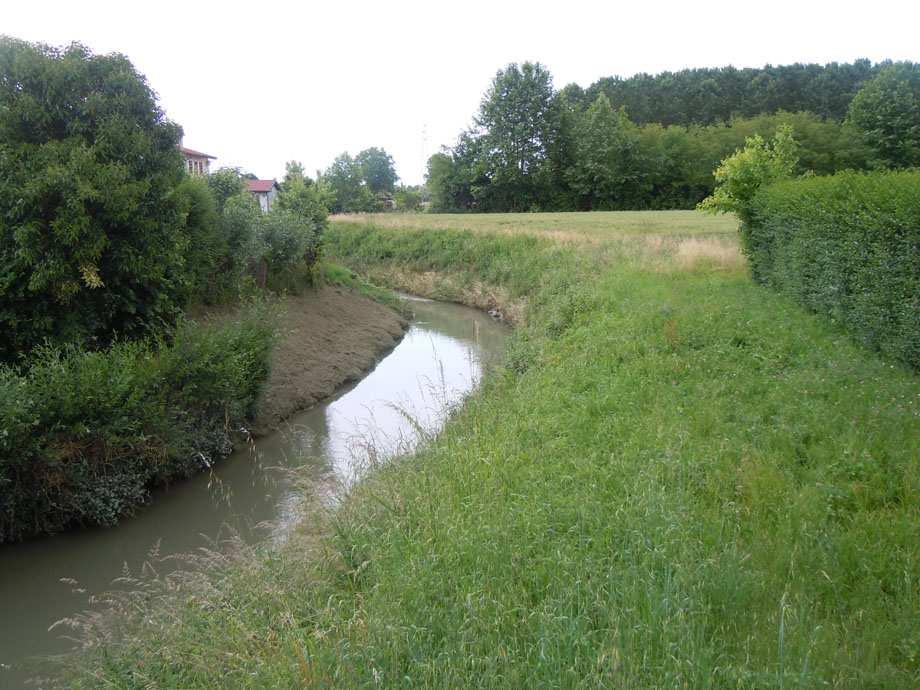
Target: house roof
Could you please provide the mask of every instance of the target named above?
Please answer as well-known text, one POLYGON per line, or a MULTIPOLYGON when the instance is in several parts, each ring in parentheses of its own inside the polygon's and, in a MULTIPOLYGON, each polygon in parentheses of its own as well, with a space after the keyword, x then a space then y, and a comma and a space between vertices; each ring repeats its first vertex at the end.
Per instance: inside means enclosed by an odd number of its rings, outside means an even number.
POLYGON ((179 150, 183 155, 191 157, 200 157, 212 159, 216 159, 216 157, 211 155, 188 148, 183 146, 179 146, 179 150))
POLYGON ((278 187, 277 180, 271 179, 269 180, 247 180, 247 185, 248 191, 255 193, 267 193, 274 187, 278 187))

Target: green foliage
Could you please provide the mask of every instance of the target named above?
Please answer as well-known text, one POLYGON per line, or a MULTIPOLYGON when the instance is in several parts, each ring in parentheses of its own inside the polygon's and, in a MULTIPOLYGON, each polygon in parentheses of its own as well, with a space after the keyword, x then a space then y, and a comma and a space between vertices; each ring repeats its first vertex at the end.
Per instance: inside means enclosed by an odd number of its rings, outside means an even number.
MULTIPOLYGON (((452 415, 443 432, 414 455, 378 465, 339 502, 321 549, 294 542, 211 571, 204 586, 134 601, 142 621, 125 639, 100 639, 66 686, 246 687, 625 688, 915 688, 920 678, 916 622, 920 528, 917 510, 917 378, 840 337, 839 330, 735 270, 648 271, 617 255, 597 258, 605 243, 592 241, 585 252, 565 252, 532 238, 445 230, 377 230, 335 223, 327 238, 348 261, 367 268, 452 269, 529 296, 529 340, 516 340, 508 370, 487 377, 482 390, 452 415)), ((546 226, 565 227, 555 216, 546 226)))
POLYGON ((652 75, 641 73, 629 78, 611 77, 601 78, 585 90, 573 89, 572 94, 583 93, 582 102, 586 107, 603 92, 615 106, 625 106, 631 117, 639 124, 660 123, 664 125, 704 125, 727 121, 738 116, 746 118, 783 111, 809 111, 823 118, 842 120, 846 115, 848 105, 861 86, 884 68, 887 63, 873 64, 866 60, 857 60, 851 63, 771 65, 761 68, 697 68, 652 75))
POLYGON ((326 226, 329 209, 332 203, 331 193, 324 185, 315 183, 309 177, 304 174, 302 165, 295 161, 289 161, 286 166, 286 175, 280 185, 281 189, 276 202, 279 208, 293 213, 311 222, 315 227, 318 237, 326 226))
POLYGON ((394 196, 397 210, 411 212, 420 210, 422 204, 425 198, 427 191, 424 187, 418 186, 401 185, 396 188, 394 196))
MULTIPOLYGON (((268 214, 263 214, 253 195, 245 190, 245 181, 237 169, 221 169, 207 179, 207 184, 221 211, 215 219, 216 247, 207 241, 193 239, 194 249, 189 256, 192 267, 200 265, 202 273, 196 296, 205 301, 214 301, 225 296, 238 296, 254 271, 258 280, 267 280, 273 288, 281 286, 299 287, 293 284, 304 278, 310 279, 313 266, 318 261, 321 238, 327 222, 330 195, 324 183, 315 183, 303 173, 303 166, 291 160, 274 205, 268 214), (267 275, 259 274, 262 269, 267 270, 267 275)), ((184 187, 198 188, 204 185, 197 178, 184 182, 184 187)))
POLYGON ((208 186, 213 193, 218 210, 222 212, 228 199, 243 194, 246 190, 245 180, 239 168, 231 168, 223 167, 209 174, 206 178, 208 186))
POLYGON ((73 345, 60 348, 42 347, 21 371, 0 365, 0 525, 0 543, 61 530, 73 525, 112 525, 146 501, 149 487, 201 471, 230 452, 232 437, 253 411, 259 391, 267 375, 274 326, 261 307, 233 323, 215 329, 190 322, 181 323, 167 340, 120 342, 105 351, 85 351, 73 345))
POLYGON ((762 189, 753 200, 753 215, 745 229, 752 273, 757 280, 775 287, 809 309, 825 314, 848 330, 857 340, 920 370, 920 172, 900 173, 848 173, 781 183, 762 189))
POLYGON ((640 172, 636 159, 638 154, 638 137, 624 110, 615 111, 605 95, 601 94, 582 117, 575 130, 575 162, 568 171, 568 180, 579 199, 579 208, 583 210, 599 210, 620 208, 639 197, 636 189, 640 172))
POLYGON ((475 202, 472 189, 472 183, 474 176, 475 155, 469 155, 470 147, 464 146, 464 136, 453 150, 444 150, 431 156, 427 162, 426 185, 431 195, 430 211, 435 212, 459 212, 468 210, 474 206, 475 202))
POLYGON ((176 189, 184 175, 177 147, 181 130, 165 118, 145 80, 123 55, 95 56, 78 43, 60 50, 0 36, 0 210, 0 360, 8 360, 47 339, 56 342, 106 343, 114 334, 133 336, 174 318, 188 294, 184 260, 190 242, 183 230, 181 195, 176 189))
POLYGON ((180 209, 185 219, 185 228, 188 242, 185 260, 190 291, 194 296, 207 301, 214 298, 219 290, 227 282, 227 274, 222 272, 215 276, 215 267, 226 268, 229 251, 228 236, 221 222, 212 188, 204 178, 195 176, 187 176, 180 184, 176 191, 180 201, 180 209))
POLYGON ((247 266, 247 262, 258 254, 256 237, 258 224, 261 213, 260 206, 252 194, 246 191, 227 199, 221 217, 221 227, 228 244, 228 271, 237 276, 247 266))
MULTIPOLYGON (((751 218, 753 199, 760 188, 773 182, 792 177, 798 165, 798 147, 790 127, 782 125, 769 145, 758 134, 747 139, 744 147, 722 161, 714 174, 717 186, 713 194, 700 204, 699 209, 715 213, 736 213, 745 225, 751 218)), ((749 236, 743 233, 745 252, 752 252, 749 236)))
POLYGON ((338 213, 370 212, 376 210, 376 200, 373 194, 364 182, 362 166, 346 152, 336 158, 331 165, 324 173, 322 179, 332 194, 332 201, 331 212, 338 213))
POLYGON ((256 258, 266 260, 270 272, 284 272, 293 270, 300 266, 309 268, 317 260, 323 229, 307 217, 280 207, 276 207, 266 214, 261 214, 257 223, 256 240, 256 258))
POLYGON ((902 168, 920 165, 920 65, 906 62, 887 66, 876 76, 865 84, 850 104, 848 118, 863 133, 868 144, 874 150, 879 165, 892 168, 902 168))
MULTIPOLYGON (((727 113, 725 121, 711 124, 670 124, 674 118, 663 118, 660 124, 640 117, 638 127, 626 114, 649 105, 610 98, 606 89, 583 90, 573 84, 554 94, 548 72, 539 66, 511 66, 499 74, 484 99, 476 130, 463 132, 454 146, 430 157, 427 184, 432 196, 430 208, 433 212, 604 209, 691 209, 714 191, 713 169, 751 137, 773 138, 783 126, 796 131, 801 169, 827 175, 843 169, 867 169, 873 154, 857 127, 808 112, 770 111, 745 117, 727 113)), ((847 81, 823 85, 830 90, 846 88, 847 81)), ((675 113, 683 104, 671 103, 669 109, 675 113)), ((848 103, 852 96, 838 94, 848 103)), ((826 74, 840 74, 830 68, 826 74)))
POLYGON ((347 151, 337 157, 332 164, 323 174, 320 181, 324 186, 325 202, 332 213, 347 213, 370 212, 381 210, 378 195, 392 192, 398 179, 392 158, 384 149, 374 147, 363 150, 353 159, 347 151))
POLYGON ((363 182, 374 195, 383 192, 393 192, 398 178, 395 169, 395 164, 391 156, 383 148, 371 147, 358 153, 354 161, 360 168, 363 182))
POLYGON ((480 153, 481 173, 489 182, 479 190, 478 199, 480 208, 484 210, 531 210, 540 205, 550 181, 551 169, 549 163, 552 144, 557 135, 558 119, 551 74, 542 64, 526 62, 522 65, 512 64, 497 73, 483 99, 476 120, 476 139, 480 153))

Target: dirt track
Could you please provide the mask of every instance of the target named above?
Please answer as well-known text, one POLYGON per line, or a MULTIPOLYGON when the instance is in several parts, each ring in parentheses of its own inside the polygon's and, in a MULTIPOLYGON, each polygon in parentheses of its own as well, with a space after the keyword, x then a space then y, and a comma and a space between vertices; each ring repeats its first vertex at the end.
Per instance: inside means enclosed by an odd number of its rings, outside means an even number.
POLYGON ((296 412, 307 408, 331 394, 343 384, 356 380, 374 365, 384 353, 396 345, 408 326, 408 322, 392 310, 361 295, 334 286, 286 298, 283 302, 286 314, 282 321, 281 334, 273 355, 272 371, 264 393, 254 431, 257 435, 266 433, 296 412))

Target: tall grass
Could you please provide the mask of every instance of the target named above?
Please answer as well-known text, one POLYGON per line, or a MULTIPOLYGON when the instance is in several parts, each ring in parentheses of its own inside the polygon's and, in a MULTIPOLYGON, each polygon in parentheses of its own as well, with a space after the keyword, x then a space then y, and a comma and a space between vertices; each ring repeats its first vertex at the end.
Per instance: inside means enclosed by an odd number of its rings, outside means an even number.
POLYGON ((414 234, 333 227, 329 252, 359 269, 401 262, 407 270, 452 270, 528 296, 528 313, 503 370, 491 376, 437 438, 416 454, 380 467, 351 490, 323 525, 326 537, 304 554, 295 543, 217 572, 205 588, 180 592, 169 606, 147 607, 132 633, 90 645, 71 684, 77 687, 568 687, 909 688, 920 684, 918 457, 920 434, 917 375, 853 345, 841 331, 716 261, 654 272, 627 259, 566 250, 529 238, 418 231, 414 234))

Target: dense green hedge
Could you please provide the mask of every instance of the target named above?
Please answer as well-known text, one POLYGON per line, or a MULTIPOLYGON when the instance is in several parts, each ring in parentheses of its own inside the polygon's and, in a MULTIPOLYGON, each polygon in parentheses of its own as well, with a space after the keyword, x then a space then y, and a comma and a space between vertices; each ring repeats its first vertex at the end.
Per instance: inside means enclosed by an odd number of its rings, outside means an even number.
POLYGON ((815 311, 826 314, 849 330, 858 340, 920 370, 920 171, 908 172, 848 173, 776 183, 761 190, 753 201, 753 221, 741 230, 754 278, 794 297, 798 302, 815 311))
POLYGON ((254 314, 220 327, 206 328, 189 321, 179 326, 168 342, 123 342, 105 351, 88 351, 72 348, 39 348, 23 370, 0 366, 0 543, 59 530, 71 525, 112 525, 145 501, 151 486, 198 472, 229 452, 233 433, 252 412, 260 387, 267 377, 273 329, 269 321, 254 314))

